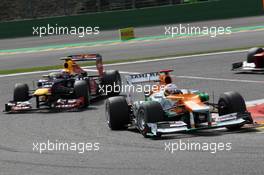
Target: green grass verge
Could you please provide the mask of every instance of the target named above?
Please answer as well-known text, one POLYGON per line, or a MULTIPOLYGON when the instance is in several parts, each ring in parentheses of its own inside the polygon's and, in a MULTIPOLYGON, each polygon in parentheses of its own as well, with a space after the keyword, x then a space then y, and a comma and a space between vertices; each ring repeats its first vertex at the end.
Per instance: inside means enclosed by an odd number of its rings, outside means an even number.
MULTIPOLYGON (((173 57, 184 56, 200 54, 206 54, 210 53, 221 52, 245 50, 250 48, 252 47, 244 47, 240 48, 224 49, 215 50, 211 51, 195 52, 187 53, 183 54, 179 54, 161 55, 153 57, 146 57, 136 58, 126 59, 112 60, 108 60, 104 61, 104 65, 105 64, 122 63, 134 61, 147 60, 153 60, 168 57, 173 57)), ((51 70, 62 69, 62 65, 55 65, 53 66, 44 66, 36 67, 24 68, 12 69, 0 70, 0 75, 5 75, 9 74, 22 73, 40 71, 46 71, 51 70)), ((88 63, 84 63, 78 64, 83 67, 86 66, 93 66, 96 64, 93 62, 86 62, 88 63)), ((256 47, 264 47, 264 45, 260 46, 253 46, 256 47)))

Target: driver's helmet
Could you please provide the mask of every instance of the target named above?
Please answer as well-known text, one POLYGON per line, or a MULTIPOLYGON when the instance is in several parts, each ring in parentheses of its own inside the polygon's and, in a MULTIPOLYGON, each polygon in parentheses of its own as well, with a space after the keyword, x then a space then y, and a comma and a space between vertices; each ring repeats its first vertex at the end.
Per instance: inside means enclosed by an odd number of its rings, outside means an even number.
POLYGON ((70 78, 70 74, 69 71, 68 71, 64 69, 64 70, 61 71, 61 75, 63 79, 67 79, 70 78))
POLYGON ((165 96, 176 94, 179 94, 180 92, 180 91, 176 85, 171 83, 172 84, 167 84, 164 89, 164 92, 165 96))
POLYGON ((49 73, 48 78, 52 80, 57 79, 62 79, 62 75, 61 72, 51 72, 53 73, 49 73))
POLYGON ((48 75, 49 79, 53 80, 60 79, 68 79, 70 76, 69 72, 62 70, 64 71, 58 72, 53 72, 48 75))

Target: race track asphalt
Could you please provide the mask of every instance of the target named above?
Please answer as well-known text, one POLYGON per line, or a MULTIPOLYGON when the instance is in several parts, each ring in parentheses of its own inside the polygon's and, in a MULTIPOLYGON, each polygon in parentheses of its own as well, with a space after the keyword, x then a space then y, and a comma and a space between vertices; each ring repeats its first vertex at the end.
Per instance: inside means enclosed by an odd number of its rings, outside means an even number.
MULTIPOLYGON (((231 132, 224 130, 202 131, 190 134, 178 134, 171 136, 167 136, 160 140, 145 139, 142 135, 132 129, 125 131, 110 131, 106 125, 104 113, 104 99, 92 104, 87 110, 81 112, 61 113, 31 113, 14 115, 0 114, 0 174, 6 175, 17 174, 25 175, 32 174, 36 175, 43 174, 61 174, 90 175, 94 174, 119 175, 142 174, 146 175, 159 174, 170 175, 199 174, 236 174, 252 174, 260 175, 264 174, 263 163, 264 155, 263 144, 264 132, 253 129, 244 129, 238 132, 231 132), (47 140, 65 142, 100 142, 100 150, 79 154, 75 152, 45 152, 41 154, 32 150, 32 142, 47 142, 47 140), (207 151, 176 151, 172 153, 165 149, 165 144, 181 142, 188 143, 231 143, 232 149, 228 151, 219 151, 214 154, 207 151)), ((177 59, 173 60, 117 66, 106 66, 106 69, 116 69, 127 72, 142 72, 157 71, 164 68, 176 70, 173 73, 175 83, 181 88, 195 88, 215 93, 215 99, 224 91, 236 90, 242 94, 246 100, 252 100, 264 98, 263 79, 263 74, 235 74, 230 71, 231 62, 242 61, 245 53, 226 53, 226 54, 177 59)), ((0 78, 1 87, 0 92, 1 99, 0 103, 2 107, 7 100, 11 98, 13 85, 17 82, 25 82, 31 84, 31 80, 36 80, 41 76, 38 74, 0 78)))
MULTIPOLYGON (((48 36, 40 38, 38 37, 27 37, 8 39, 0 39, 0 50, 35 47, 38 46, 43 46, 50 45, 75 43, 90 42, 97 41, 112 40, 119 39, 119 35, 118 30, 111 30, 109 31, 101 31, 100 35, 91 35, 86 37, 66 36, 48 36)), ((258 16, 254 17, 248 17, 228 19, 219 20, 203 21, 184 23, 182 24, 185 25, 190 24, 190 26, 223 26, 225 27, 230 26, 234 28, 249 26, 256 26, 263 25, 264 16, 258 16)), ((162 35, 165 31, 163 26, 176 26, 180 24, 166 24, 168 25, 157 26, 143 27, 139 27, 135 28, 135 33, 137 37, 156 36, 162 35)))
MULTIPOLYGON (((74 48, 70 47, 62 50, 57 50, 51 49, 47 51, 43 52, 12 54, 4 54, 0 53, 0 69, 8 69, 25 68, 37 66, 44 66, 57 65, 61 64, 60 58, 68 55, 84 53, 100 53, 103 57, 104 60, 111 60, 130 59, 137 58, 154 57, 183 54, 197 52, 203 52, 236 48, 253 47, 259 45, 263 45, 263 41, 262 37, 264 33, 263 29, 257 31, 253 31, 234 33, 230 35, 223 35, 213 38, 208 36, 198 37, 189 37, 161 39, 154 39, 139 41, 121 42, 105 44, 97 44, 93 46, 78 47, 74 48)), ((10 49, 15 49, 25 47, 30 47, 51 45, 73 43, 114 39, 118 39, 118 34, 113 31, 108 31, 98 36, 93 37, 89 40, 74 38, 66 39, 69 37, 59 36, 40 38, 31 38, 33 37, 26 38, 14 39, 0 40, 0 46, 1 50, 10 49)), ((262 25, 264 17, 260 16, 261 17, 255 17, 236 19, 192 23, 191 26, 225 26, 223 27, 231 26, 234 28, 244 26, 257 26, 262 25)), ((159 26, 155 27, 136 28, 136 36, 141 37, 163 35, 165 31, 163 26, 159 26)))

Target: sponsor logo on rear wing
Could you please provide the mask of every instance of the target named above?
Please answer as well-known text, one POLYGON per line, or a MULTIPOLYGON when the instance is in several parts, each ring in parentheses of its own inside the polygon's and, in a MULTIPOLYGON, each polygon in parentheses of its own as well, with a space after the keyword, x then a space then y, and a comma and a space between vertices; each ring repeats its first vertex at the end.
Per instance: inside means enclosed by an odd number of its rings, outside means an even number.
POLYGON ((100 59, 103 57, 99 54, 79 54, 77 55, 70 55, 66 57, 61 58, 61 60, 70 60, 70 59, 74 61, 97 61, 95 60, 100 59))
POLYGON ((126 76, 126 80, 128 84, 134 84, 148 82, 159 82, 160 80, 159 76, 159 72, 153 72, 149 73, 135 74, 133 74, 126 76))
POLYGON ((69 70, 69 71, 77 73, 81 73, 86 72, 80 68, 76 63, 76 62, 81 61, 95 61, 96 67, 98 71, 99 76, 102 77, 103 77, 104 67, 103 68, 102 56, 99 54, 80 54, 76 55, 72 55, 65 57, 61 58, 61 60, 65 60, 64 67, 64 68, 69 70))

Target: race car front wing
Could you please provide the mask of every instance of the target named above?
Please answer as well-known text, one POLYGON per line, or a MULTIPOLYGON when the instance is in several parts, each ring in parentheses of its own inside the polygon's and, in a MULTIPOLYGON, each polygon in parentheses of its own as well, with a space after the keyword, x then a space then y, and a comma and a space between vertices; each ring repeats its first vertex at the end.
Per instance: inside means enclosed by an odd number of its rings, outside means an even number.
POLYGON ((9 103, 5 104, 5 110, 2 112, 11 113, 15 113, 31 111, 43 109, 57 109, 66 110, 77 109, 83 105, 84 103, 84 98, 81 97, 77 99, 58 99, 56 102, 45 108, 33 108, 31 103, 29 101, 21 102, 16 102, 10 101, 9 103))
POLYGON ((249 63, 245 61, 244 62, 240 62, 234 63, 232 65, 232 69, 230 70, 235 71, 242 71, 249 72, 253 71, 260 72, 264 71, 264 68, 262 67, 256 67, 255 63, 249 63))
POLYGON ((185 122, 181 121, 167 121, 155 123, 146 123, 147 131, 146 135, 151 136, 155 136, 167 134, 171 134, 181 132, 186 132, 195 130, 210 129, 235 125, 245 124, 248 123, 252 123, 254 122, 249 119, 252 119, 250 113, 246 112, 244 113, 235 113, 219 116, 216 117, 212 123, 204 123, 205 125, 197 127, 188 127, 188 126, 185 122))

